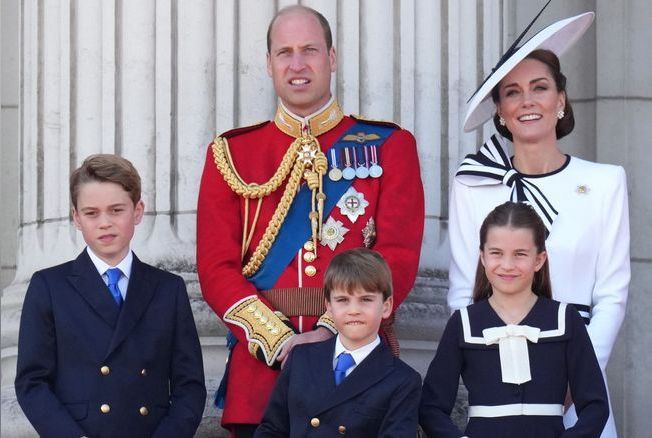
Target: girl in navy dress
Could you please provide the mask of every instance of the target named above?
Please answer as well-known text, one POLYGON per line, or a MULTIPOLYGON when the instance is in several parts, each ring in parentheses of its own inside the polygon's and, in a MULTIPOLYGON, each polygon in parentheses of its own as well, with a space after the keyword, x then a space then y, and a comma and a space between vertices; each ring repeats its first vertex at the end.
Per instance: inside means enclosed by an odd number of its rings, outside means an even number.
POLYGON ((485 219, 480 230, 480 251, 473 294, 473 304, 456 311, 449 320, 424 382, 420 412, 420 422, 428 437, 599 437, 609 415, 607 394, 598 362, 582 318, 572 306, 552 300, 547 256, 545 246, 545 226, 534 210, 527 204, 508 202, 495 208, 485 219), (460 375, 469 392, 469 421, 463 434, 449 418, 456 399, 460 375), (577 408, 578 422, 571 428, 565 431, 562 418, 568 389, 577 408))

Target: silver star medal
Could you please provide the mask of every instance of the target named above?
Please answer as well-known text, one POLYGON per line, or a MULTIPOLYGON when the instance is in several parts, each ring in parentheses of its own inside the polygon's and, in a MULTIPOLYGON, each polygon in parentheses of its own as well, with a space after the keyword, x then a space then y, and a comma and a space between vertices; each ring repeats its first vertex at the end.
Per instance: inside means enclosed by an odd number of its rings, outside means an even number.
POLYGON ((348 228, 344 227, 342 222, 329 217, 327 221, 323 224, 322 228, 322 232, 320 241, 323 246, 328 246, 331 250, 335 250, 337 245, 343 242, 344 236, 349 230, 348 228))
POLYGON ((344 195, 340 199, 336 205, 339 207, 341 214, 347 217, 354 223, 359 217, 365 213, 365 208, 369 205, 368 201, 364 199, 364 195, 356 190, 351 186, 344 195))

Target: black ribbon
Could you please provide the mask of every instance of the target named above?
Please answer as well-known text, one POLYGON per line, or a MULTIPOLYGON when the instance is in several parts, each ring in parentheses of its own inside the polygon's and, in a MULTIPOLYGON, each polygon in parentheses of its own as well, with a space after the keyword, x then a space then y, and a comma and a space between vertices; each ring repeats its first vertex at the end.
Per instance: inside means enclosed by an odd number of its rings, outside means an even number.
POLYGON ((558 214, 556 210, 537 186, 513 168, 510 160, 506 153, 502 144, 496 135, 492 135, 489 141, 485 142, 477 153, 467 155, 458 169, 456 175, 465 185, 476 186, 496 184, 501 183, 511 188, 510 200, 514 202, 525 202, 532 206, 542 220, 547 230, 546 237, 549 235, 554 221, 558 214), (463 178, 467 176, 474 178, 463 178))

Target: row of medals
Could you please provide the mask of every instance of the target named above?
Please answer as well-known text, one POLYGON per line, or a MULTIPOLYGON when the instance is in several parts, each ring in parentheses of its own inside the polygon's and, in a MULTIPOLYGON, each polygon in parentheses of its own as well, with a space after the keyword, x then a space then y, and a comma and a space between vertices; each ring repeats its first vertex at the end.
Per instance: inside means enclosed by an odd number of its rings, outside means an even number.
POLYGON ((331 148, 330 153, 330 164, 331 168, 328 174, 330 180, 334 181, 338 181, 342 179, 349 180, 356 178, 364 179, 369 177, 378 178, 383 174, 383 168, 378 164, 377 145, 365 145, 363 146, 357 146, 338 148, 331 148), (345 163, 342 170, 337 163, 345 163), (356 164, 354 168, 351 163, 356 164))

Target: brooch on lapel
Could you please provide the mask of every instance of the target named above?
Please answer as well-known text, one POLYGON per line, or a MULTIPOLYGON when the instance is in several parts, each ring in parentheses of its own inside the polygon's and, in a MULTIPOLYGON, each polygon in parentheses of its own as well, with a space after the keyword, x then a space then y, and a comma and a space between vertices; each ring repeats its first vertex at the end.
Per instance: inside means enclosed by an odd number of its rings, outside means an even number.
POLYGON ((582 195, 587 194, 590 192, 590 188, 586 185, 584 184, 580 184, 582 185, 578 185, 575 190, 576 193, 582 195))

